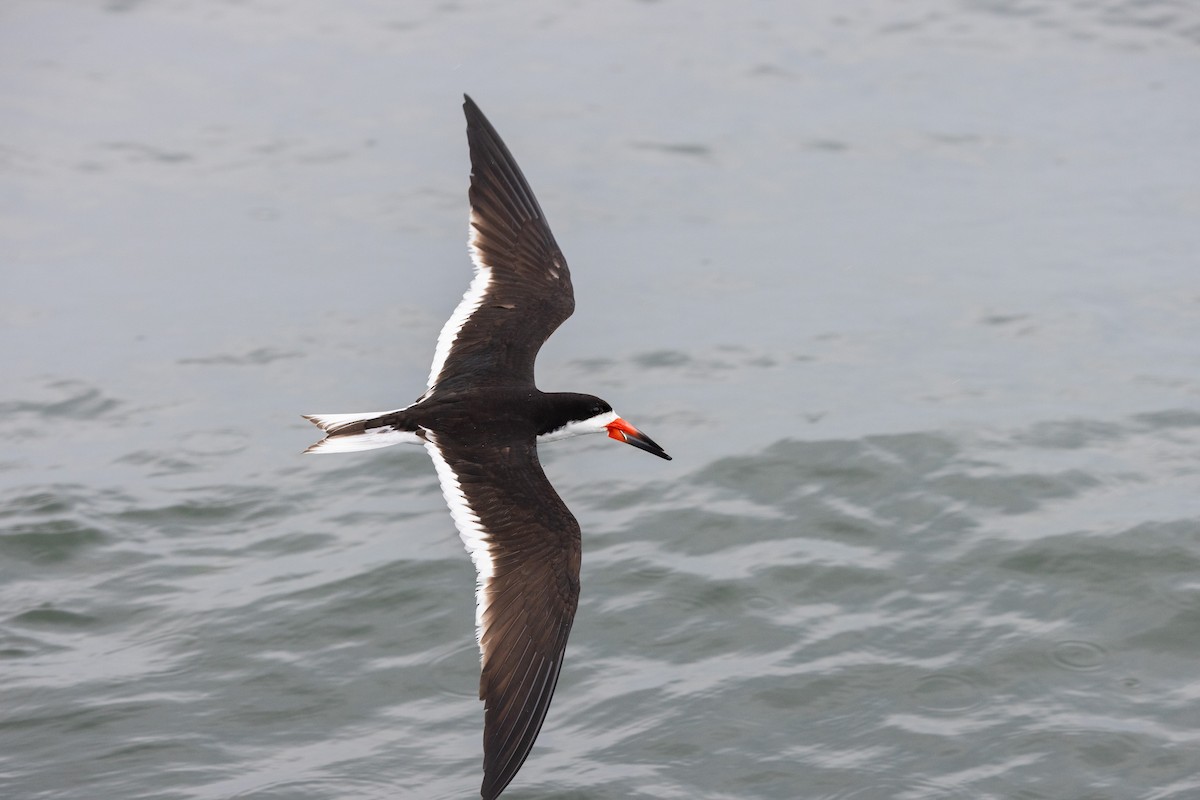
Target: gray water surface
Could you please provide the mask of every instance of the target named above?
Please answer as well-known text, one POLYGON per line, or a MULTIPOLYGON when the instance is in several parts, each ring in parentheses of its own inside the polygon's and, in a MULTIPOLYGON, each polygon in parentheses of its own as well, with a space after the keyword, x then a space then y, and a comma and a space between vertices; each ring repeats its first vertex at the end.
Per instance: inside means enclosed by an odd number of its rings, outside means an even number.
POLYGON ((579 308, 538 360, 541 387, 597 392, 669 450, 670 464, 596 437, 544 448, 546 469, 584 528, 583 595, 556 698, 536 749, 504 797, 873 800, 1200 797, 1200 138, 1200 10, 1185 2, 600 3, 10 2, 0 14, 0 422, 0 793, 6 798, 313 799, 478 796, 482 728, 470 563, 452 526, 426 453, 415 447, 320 459, 299 454, 317 433, 298 414, 399 407, 422 392, 437 332, 466 286, 466 150, 460 93, 475 97, 521 161, 572 267, 579 308))

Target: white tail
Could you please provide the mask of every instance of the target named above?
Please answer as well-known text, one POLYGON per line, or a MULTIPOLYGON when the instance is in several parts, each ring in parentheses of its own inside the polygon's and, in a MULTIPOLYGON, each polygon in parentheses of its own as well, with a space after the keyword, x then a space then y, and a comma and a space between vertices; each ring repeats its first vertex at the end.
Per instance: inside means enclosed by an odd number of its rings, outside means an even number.
POLYGON ((344 427, 357 422, 363 422, 380 417, 391 412, 365 412, 345 414, 323 414, 301 415, 328 434, 335 434, 338 428, 344 427))
POLYGON ((317 426, 327 434, 326 438, 308 447, 304 452, 322 454, 371 450, 404 443, 413 444, 423 444, 423 440, 414 432, 398 430, 389 425, 371 428, 340 432, 393 412, 363 412, 350 414, 324 414, 302 415, 308 420, 317 426))

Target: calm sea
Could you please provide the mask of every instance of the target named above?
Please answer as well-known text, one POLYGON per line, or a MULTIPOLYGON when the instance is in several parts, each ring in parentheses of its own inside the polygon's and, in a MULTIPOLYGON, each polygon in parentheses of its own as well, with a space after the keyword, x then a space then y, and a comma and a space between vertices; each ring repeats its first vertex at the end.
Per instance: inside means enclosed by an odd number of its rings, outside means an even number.
POLYGON ((1187 800, 1200 794, 1200 9, 1193 2, 992 0, 554 3, 7 0, 0 18, 0 793, 14 800, 337 800, 477 797, 482 761, 471 565, 454 530, 425 452, 414 447, 319 459, 299 455, 317 434, 299 414, 396 408, 422 392, 436 334, 468 283, 463 91, 477 99, 522 162, 573 268, 579 310, 542 351, 541 387, 599 393, 676 457, 669 463, 595 437, 545 448, 546 469, 584 528, 583 596, 556 698, 536 749, 504 798, 592 800, 1187 800))

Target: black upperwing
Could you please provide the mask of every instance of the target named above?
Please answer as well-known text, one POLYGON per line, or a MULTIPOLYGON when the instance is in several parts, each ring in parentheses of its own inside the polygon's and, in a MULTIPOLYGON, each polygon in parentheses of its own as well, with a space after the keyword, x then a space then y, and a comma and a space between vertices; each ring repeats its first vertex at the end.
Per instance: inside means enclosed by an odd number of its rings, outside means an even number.
POLYGON ((497 798, 524 763, 542 726, 554 692, 578 601, 581 548, 579 525, 543 473, 534 441, 501 447, 461 443, 446 435, 426 431, 428 449, 434 458, 444 494, 456 524, 479 573, 476 616, 481 656, 480 697, 485 703, 483 799, 497 798))
POLYGON ((575 309, 569 269, 540 207, 518 165, 492 125, 469 97, 463 96, 472 169, 470 188, 470 248, 476 272, 474 281, 440 334, 428 385, 435 392, 483 386, 534 386, 534 362, 541 345, 575 309))

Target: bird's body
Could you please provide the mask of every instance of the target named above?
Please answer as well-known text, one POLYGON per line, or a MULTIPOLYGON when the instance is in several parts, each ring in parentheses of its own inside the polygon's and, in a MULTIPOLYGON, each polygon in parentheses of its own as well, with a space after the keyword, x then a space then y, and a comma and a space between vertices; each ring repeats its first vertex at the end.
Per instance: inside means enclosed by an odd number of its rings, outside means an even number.
POLYGON ((538 204, 513 157, 470 97, 464 103, 472 162, 470 248, 476 271, 473 282, 439 336, 426 392, 413 405, 392 411, 307 416, 328 435, 305 452, 327 453, 366 450, 402 443, 422 444, 431 455, 453 520, 477 570, 476 634, 482 656, 480 696, 485 702, 483 799, 497 798, 526 759, 549 708, 578 601, 581 547, 578 523, 546 478, 537 457, 537 444, 587 433, 603 433, 669 460, 660 446, 616 415, 606 402, 588 394, 540 392, 534 383, 534 362, 541 345, 575 309, 569 270, 538 204))

